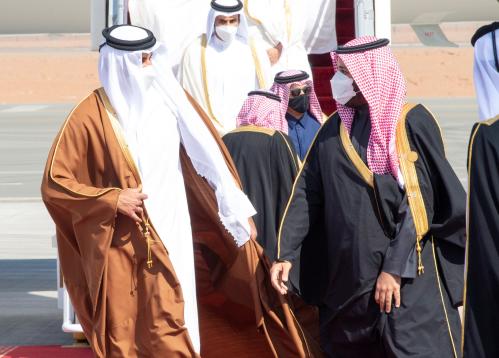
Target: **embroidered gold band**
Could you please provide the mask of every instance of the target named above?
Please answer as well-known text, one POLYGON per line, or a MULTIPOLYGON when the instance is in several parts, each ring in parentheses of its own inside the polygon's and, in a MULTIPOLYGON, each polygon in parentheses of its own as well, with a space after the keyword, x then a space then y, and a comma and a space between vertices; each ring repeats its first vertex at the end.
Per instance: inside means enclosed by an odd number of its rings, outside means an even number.
POLYGON ((404 179, 406 193, 410 209, 415 226, 417 238, 416 239, 416 247, 418 258, 418 274, 424 273, 424 268, 421 256, 422 247, 420 242, 429 230, 429 227, 426 210, 417 175, 415 163, 418 159, 417 153, 411 150, 407 133, 406 124, 406 117, 408 113, 416 105, 410 104, 404 104, 397 126, 396 139, 396 146, 399 159, 399 164, 402 175, 404 179))
POLYGON ((355 149, 352 143, 349 135, 343 123, 341 121, 340 126, 340 136, 342 145, 345 150, 347 155, 364 180, 370 187, 374 188, 374 177, 372 171, 368 167, 363 161, 355 149))

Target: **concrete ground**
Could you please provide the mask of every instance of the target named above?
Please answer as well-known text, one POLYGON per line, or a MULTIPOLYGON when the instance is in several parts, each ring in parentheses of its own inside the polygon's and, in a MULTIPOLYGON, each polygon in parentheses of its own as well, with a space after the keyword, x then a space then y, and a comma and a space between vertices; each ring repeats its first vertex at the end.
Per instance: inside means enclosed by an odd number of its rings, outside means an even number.
POLYGON ((478 108, 474 98, 413 98, 408 101, 415 103, 423 103, 434 115, 437 119, 440 125, 444 139, 446 154, 448 159, 464 187, 467 188, 467 172, 466 165, 469 136, 473 125, 478 119, 478 108))
POLYGON ((42 172, 50 145, 60 125, 72 105, 24 105, 22 106, 0 106, 0 304, 0 345, 63 345, 72 344, 72 336, 61 331, 62 313, 57 307, 57 288, 56 251, 52 244, 54 229, 52 222, 42 203, 39 190, 42 172))
MULTIPOLYGON (((27 345, 69 345, 73 343, 72 336, 61 331, 62 318, 61 311, 57 308, 56 275, 56 259, 12 259, 10 260, 0 260, 0 346, 27 345)), ((26 238, 22 241, 28 244, 35 243, 39 240, 26 238)))

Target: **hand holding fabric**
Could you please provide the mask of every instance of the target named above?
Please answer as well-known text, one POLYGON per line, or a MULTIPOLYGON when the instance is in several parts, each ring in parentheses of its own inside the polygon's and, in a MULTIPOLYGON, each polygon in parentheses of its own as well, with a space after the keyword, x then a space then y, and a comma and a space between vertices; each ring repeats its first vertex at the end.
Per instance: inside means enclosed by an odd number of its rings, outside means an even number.
POLYGON ((286 286, 289 277, 289 273, 291 269, 292 265, 289 261, 284 261, 282 262, 275 262, 272 267, 270 271, 271 277, 271 282, 273 286, 277 291, 283 295, 287 293, 288 289, 287 284, 286 286))
POLYGON ((143 201, 147 199, 147 195, 141 192, 143 188, 139 187, 140 188, 130 188, 122 190, 119 195, 117 207, 118 211, 124 215, 128 216, 136 222, 142 222, 141 218, 143 214, 143 201))

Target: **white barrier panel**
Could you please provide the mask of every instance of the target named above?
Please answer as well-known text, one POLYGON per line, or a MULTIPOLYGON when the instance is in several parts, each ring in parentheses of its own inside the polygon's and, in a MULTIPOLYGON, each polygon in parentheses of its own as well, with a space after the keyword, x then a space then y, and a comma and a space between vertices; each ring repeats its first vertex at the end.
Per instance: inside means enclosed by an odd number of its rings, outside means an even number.
MULTIPOLYGON (((70 300, 69 295, 65 287, 62 279, 62 274, 60 269, 59 256, 57 256, 57 281, 58 303, 58 308, 63 310, 63 316, 62 331, 68 333, 83 333, 82 327, 79 323, 70 300)), ((57 242, 55 234, 52 238, 52 246, 57 249, 57 242)))

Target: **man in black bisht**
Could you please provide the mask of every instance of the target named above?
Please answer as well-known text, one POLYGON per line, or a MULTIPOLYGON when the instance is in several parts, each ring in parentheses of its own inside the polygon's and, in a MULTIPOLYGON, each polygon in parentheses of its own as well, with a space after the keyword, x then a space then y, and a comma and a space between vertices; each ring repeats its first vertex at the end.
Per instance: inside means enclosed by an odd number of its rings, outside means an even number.
POLYGON ((284 294, 290 268, 296 264, 297 253, 301 252, 300 293, 308 302, 318 305, 320 313, 321 344, 328 357, 457 357, 460 344, 460 321, 457 308, 462 303, 465 235, 465 192, 445 156, 443 140, 437 122, 423 105, 404 105, 406 89, 402 73, 385 40, 370 36, 356 39, 341 47, 332 55, 336 73, 332 80, 332 90, 339 108, 321 128, 294 186, 278 237, 278 261, 272 266, 271 277, 274 287, 284 294))
POLYGON ((467 255, 466 292, 465 302, 463 356, 469 358, 499 357, 499 342, 497 335, 499 328, 499 308, 497 301, 499 294, 499 22, 494 22, 477 30, 471 41, 475 51, 474 77, 481 122, 475 124, 471 135, 468 158, 469 186, 469 202, 467 255))
MULTIPOLYGON (((271 91, 258 90, 250 92, 237 118, 237 124, 238 128, 228 133, 222 138, 233 159, 242 183, 243 191, 247 194, 258 213, 253 217, 258 234, 257 241, 263 248, 264 252, 272 263, 277 257, 277 236, 279 226, 291 193, 292 188, 300 166, 300 161, 292 141, 285 133, 289 127, 285 115, 286 111, 279 96, 271 91)), ((307 305, 294 294, 288 296, 288 302, 294 311, 294 315, 309 338, 308 344, 313 346, 312 350, 319 350, 318 345, 319 336, 318 313, 316 307, 307 305)), ((293 287, 299 287, 299 277, 296 270, 290 278, 293 287)))
POLYGON ((277 257, 277 233, 279 224, 291 192, 292 186, 299 168, 299 161, 290 138, 282 131, 287 125, 281 110, 281 98, 273 92, 261 90, 250 92, 237 118, 237 128, 222 138, 233 159, 242 182, 243 190, 249 198, 258 213, 253 217, 258 234, 257 241, 263 248, 266 255, 273 262, 277 257))

